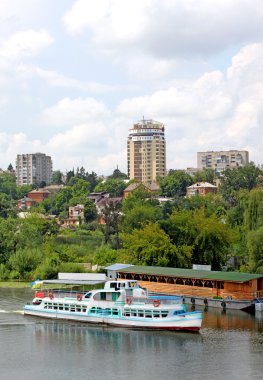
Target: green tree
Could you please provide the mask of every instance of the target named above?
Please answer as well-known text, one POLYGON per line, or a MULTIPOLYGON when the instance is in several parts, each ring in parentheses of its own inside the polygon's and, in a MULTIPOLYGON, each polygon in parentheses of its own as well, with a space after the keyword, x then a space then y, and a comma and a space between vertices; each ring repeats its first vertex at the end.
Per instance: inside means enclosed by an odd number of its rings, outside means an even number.
POLYGON ((231 205, 233 206, 237 204, 238 192, 239 190, 244 189, 249 191, 256 187, 259 183, 260 176, 261 172, 259 168, 255 167, 254 163, 250 163, 245 165, 241 167, 231 169, 227 169, 224 171, 224 175, 221 181, 220 192, 225 200, 231 205))
POLYGON ((157 223, 150 223, 142 229, 135 229, 129 234, 122 233, 121 237, 123 248, 122 254, 130 263, 142 265, 157 266, 174 266, 179 267, 184 264, 184 259, 181 255, 181 253, 172 243, 169 237, 160 227, 157 223))
POLYGON ((10 199, 16 199, 17 186, 16 185, 16 178, 14 174, 12 173, 6 172, 2 172, 4 173, 0 173, 0 193, 2 193, 6 194, 9 198, 10 199))
POLYGON ((122 173, 118 168, 114 170, 112 175, 108 176, 108 178, 117 179, 127 179, 127 175, 124 173, 122 173))
POLYGON ((108 245, 103 245, 97 249, 93 260, 93 263, 101 266, 105 266, 107 265, 114 264, 117 260, 118 255, 118 251, 109 247, 108 245))
POLYGON ((33 272, 41 262, 42 258, 42 254, 41 250, 37 249, 31 249, 31 250, 27 248, 28 249, 22 250, 18 250, 13 254, 10 256, 9 263, 10 269, 17 272, 19 276, 20 279, 30 279, 31 275, 31 272, 33 272))
POLYGON ((120 227, 120 223, 122 216, 120 210, 121 212, 121 206, 120 202, 114 202, 112 201, 105 205, 105 206, 102 211, 103 216, 105 223, 104 227, 104 231, 105 243, 107 244, 111 244, 112 247, 118 249, 120 245, 119 235, 120 227))
POLYGON ((154 222, 160 219, 161 217, 161 211, 160 207, 155 207, 150 205, 146 203, 147 204, 140 204, 136 205, 131 209, 127 210, 123 218, 123 222, 122 224, 123 230, 129 232, 136 228, 137 229, 143 228, 144 226, 150 222, 154 222))
POLYGON ((215 179, 215 173, 213 169, 203 169, 203 170, 196 172, 193 177, 193 183, 200 182, 206 182, 213 183, 215 179))
POLYGON ((248 231, 257 229, 263 225, 263 192, 261 188, 256 188, 258 189, 253 189, 249 192, 248 196, 247 205, 244 212, 244 225, 245 227, 248 231))
POLYGON ((196 210, 193 215, 195 226, 197 231, 197 235, 194 242, 193 257, 193 264, 210 264, 213 270, 220 270, 226 263, 230 253, 230 248, 237 239, 238 237, 235 231, 227 224, 225 220, 214 215, 207 217, 205 215, 204 210, 196 210))
POLYGON ((17 219, 12 218, 8 218, 6 219, 0 218, 0 263, 5 264, 9 259, 10 255, 16 251, 17 239, 18 228, 17 225, 17 219))
POLYGON ((55 170, 57 171, 53 171, 52 176, 52 183, 56 185, 60 185, 63 184, 63 179, 62 181, 63 175, 63 173, 59 170, 55 170))
POLYGON ((185 196, 187 187, 191 185, 193 182, 193 180, 191 176, 183 171, 184 170, 170 170, 169 174, 160 181, 160 189, 161 195, 169 197, 178 197, 185 196))
POLYGON ((32 186, 30 185, 20 185, 22 186, 17 186, 17 199, 19 199, 23 198, 28 195, 28 193, 32 190, 32 186))
POLYGON ((117 178, 117 179, 110 178, 106 180, 97 184, 94 190, 96 192, 102 192, 104 191, 109 193, 110 195, 110 197, 119 197, 123 195, 123 192, 127 185, 123 180, 117 178))
POLYGON ((263 226, 258 229, 254 231, 250 231, 248 234, 247 243, 249 258, 249 265, 247 269, 250 271, 258 273, 263 273, 263 226))

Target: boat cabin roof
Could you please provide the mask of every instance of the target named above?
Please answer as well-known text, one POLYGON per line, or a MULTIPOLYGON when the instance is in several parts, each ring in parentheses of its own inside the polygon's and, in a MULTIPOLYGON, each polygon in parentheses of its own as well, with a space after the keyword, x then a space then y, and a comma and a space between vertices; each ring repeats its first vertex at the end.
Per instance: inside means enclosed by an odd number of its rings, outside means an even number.
POLYGON ((104 289, 132 289, 140 287, 137 280, 124 280, 120 281, 116 280, 110 280, 112 281, 107 281, 105 284, 104 289))

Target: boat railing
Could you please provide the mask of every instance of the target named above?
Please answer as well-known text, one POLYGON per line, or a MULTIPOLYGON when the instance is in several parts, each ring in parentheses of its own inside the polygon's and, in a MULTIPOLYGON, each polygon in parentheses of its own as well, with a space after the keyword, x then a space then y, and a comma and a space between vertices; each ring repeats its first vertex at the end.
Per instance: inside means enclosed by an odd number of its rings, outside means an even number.
POLYGON ((164 296, 157 295, 153 296, 149 296, 148 298, 138 297, 127 297, 127 300, 126 300, 128 304, 137 304, 135 305, 151 304, 156 305, 156 304, 160 305, 160 304, 164 305, 168 305, 181 304, 182 302, 181 297, 171 296, 164 296))
POLYGON ((83 297, 84 294, 86 294, 86 292, 77 291, 73 291, 64 289, 65 290, 51 289, 45 289, 43 290, 37 290, 35 293, 35 297, 37 297, 42 298, 47 297, 64 298, 70 298, 74 299, 78 297, 80 295, 83 297))

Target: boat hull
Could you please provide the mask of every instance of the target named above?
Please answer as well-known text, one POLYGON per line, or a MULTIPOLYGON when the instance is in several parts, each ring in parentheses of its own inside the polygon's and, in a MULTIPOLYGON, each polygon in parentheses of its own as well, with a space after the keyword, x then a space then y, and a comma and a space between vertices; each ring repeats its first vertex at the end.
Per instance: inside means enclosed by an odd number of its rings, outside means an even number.
POLYGON ((202 312, 196 312, 188 313, 184 316, 173 318, 164 318, 160 321, 158 320, 134 318, 134 319, 122 317, 115 318, 115 317, 96 316, 80 315, 82 314, 76 315, 76 313, 64 313, 49 311, 39 310, 31 306, 26 306, 24 309, 24 315, 60 320, 74 321, 78 322, 87 323, 100 324, 118 327, 137 329, 163 330, 184 331, 199 331, 202 323, 202 312))

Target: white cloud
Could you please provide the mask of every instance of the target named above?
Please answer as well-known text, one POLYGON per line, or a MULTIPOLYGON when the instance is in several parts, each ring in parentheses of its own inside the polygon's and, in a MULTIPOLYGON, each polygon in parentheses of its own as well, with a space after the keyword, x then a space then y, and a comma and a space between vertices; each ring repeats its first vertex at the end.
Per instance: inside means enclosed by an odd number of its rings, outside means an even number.
POLYGON ((14 34, 7 39, 1 42, 0 47, 0 60, 7 64, 10 62, 18 61, 22 59, 34 56, 40 53, 44 49, 49 46, 53 43, 53 39, 47 31, 43 30, 36 31, 31 29, 32 30, 20 31, 14 34))
POLYGON ((85 122, 89 122, 98 119, 102 120, 109 116, 109 111, 103 103, 96 100, 92 98, 77 98, 72 100, 69 98, 64 98, 55 105, 44 110, 42 114, 42 118, 46 124, 51 124, 56 126, 65 125, 70 125, 70 126, 78 124, 85 122))
POLYGON ((55 71, 49 70, 45 70, 32 64, 30 65, 22 63, 16 68, 16 72, 21 79, 33 79, 37 77, 42 79, 46 81, 49 86, 56 87, 62 87, 75 88, 84 91, 89 91, 95 93, 103 93, 117 90, 118 86, 112 86, 99 83, 95 82, 86 82, 80 81, 70 77, 65 76, 55 71))
POLYGON ((88 2, 84 0, 78 0, 62 19, 68 31, 72 34, 82 34, 87 28, 92 34, 92 38, 95 45, 107 50, 124 49, 130 49, 144 51, 153 56, 166 58, 177 57, 204 56, 221 51, 228 46, 261 39, 263 35, 262 21, 263 11, 260 0, 249 1, 245 0, 234 1, 224 0, 216 0, 212 1, 202 0, 196 2, 192 0, 165 0, 161 1, 157 0, 103 0, 99 2, 88 2))

